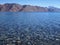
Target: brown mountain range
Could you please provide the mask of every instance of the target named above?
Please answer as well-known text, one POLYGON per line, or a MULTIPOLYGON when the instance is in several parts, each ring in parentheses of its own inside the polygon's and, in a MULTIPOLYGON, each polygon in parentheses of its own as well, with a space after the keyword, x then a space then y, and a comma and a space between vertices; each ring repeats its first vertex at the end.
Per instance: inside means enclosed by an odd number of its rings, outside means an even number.
POLYGON ((26 11, 31 12, 29 11, 33 12, 35 11, 38 12, 56 12, 56 11, 60 12, 60 9, 54 8, 50 8, 37 6, 26 5, 22 5, 13 3, 12 4, 8 3, 4 4, 0 4, 0 12, 10 11, 11 12, 20 12, 21 11, 28 12, 26 11))

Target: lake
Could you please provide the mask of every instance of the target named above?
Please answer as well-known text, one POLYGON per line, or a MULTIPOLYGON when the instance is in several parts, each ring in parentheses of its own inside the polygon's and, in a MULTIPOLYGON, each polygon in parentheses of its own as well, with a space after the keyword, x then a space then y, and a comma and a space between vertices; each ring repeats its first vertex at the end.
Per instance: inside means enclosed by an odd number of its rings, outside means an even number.
POLYGON ((4 45, 3 44, 7 45, 11 44, 9 45, 20 45, 18 44, 23 45, 59 45, 60 43, 60 13, 58 12, 0 12, 0 45, 4 45))

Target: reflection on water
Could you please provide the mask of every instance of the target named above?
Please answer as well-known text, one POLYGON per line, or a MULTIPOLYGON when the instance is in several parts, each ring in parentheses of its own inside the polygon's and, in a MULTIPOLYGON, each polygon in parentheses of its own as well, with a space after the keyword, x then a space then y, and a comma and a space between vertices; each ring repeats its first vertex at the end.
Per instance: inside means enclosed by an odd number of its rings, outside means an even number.
POLYGON ((37 12, 0 12, 0 45, 59 45, 60 43, 60 19, 59 21, 60 17, 60 13, 55 13, 45 12, 47 13, 41 12, 43 13, 37 12))

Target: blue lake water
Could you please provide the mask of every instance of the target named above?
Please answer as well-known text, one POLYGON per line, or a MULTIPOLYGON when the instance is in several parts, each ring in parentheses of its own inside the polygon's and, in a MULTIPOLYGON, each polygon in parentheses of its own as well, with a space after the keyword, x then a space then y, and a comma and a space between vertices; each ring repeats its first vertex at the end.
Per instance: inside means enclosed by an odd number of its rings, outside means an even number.
MULTIPOLYGON (((25 39, 27 36, 30 36, 30 37, 38 37, 39 36, 39 38, 41 38, 41 39, 47 39, 48 40, 48 39, 51 39, 54 40, 55 39, 55 40, 60 40, 60 13, 56 13, 56 12, 0 12, 0 37, 2 37, 2 36, 4 37, 4 36, 7 36, 7 38, 13 38, 14 39, 15 36, 17 38, 17 37, 20 37, 21 39, 25 39), (25 38, 22 38, 22 37, 25 37, 25 38), (56 38, 56 39, 55 38, 56 38)), ((3 39, 3 38, 2 38, 3 39)), ((5 38, 4 39, 5 39, 5 38)))

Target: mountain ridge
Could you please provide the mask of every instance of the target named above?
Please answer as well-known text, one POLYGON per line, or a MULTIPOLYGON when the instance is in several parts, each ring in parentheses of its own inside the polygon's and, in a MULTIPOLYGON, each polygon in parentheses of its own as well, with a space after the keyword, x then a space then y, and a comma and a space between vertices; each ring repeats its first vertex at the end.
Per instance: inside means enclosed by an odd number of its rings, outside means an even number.
POLYGON ((60 8, 52 7, 48 8, 50 7, 42 7, 38 6, 26 5, 22 5, 14 3, 7 3, 3 4, 0 4, 0 12, 9 12, 7 11, 12 12, 60 12, 60 8))

